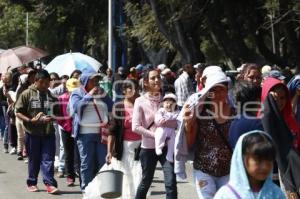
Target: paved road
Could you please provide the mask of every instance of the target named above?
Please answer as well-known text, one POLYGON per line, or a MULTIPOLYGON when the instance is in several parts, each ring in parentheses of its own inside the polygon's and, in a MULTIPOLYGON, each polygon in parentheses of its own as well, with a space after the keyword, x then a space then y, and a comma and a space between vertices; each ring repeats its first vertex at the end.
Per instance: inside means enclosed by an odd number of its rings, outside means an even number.
MULTIPOLYGON (((41 177, 40 176, 38 186, 41 191, 37 193, 31 193, 26 190, 27 164, 24 163, 24 161, 16 161, 17 156, 3 153, 2 143, 0 140, 0 198, 3 199, 54 199, 58 198, 62 199, 67 198, 77 199, 81 199, 82 197, 77 179, 76 183, 74 187, 67 187, 65 182, 65 178, 56 178, 58 181, 60 191, 60 195, 51 195, 46 193, 45 188, 42 183, 41 177)), ((158 167, 155 173, 154 182, 153 182, 150 190, 151 194, 147 199, 161 199, 165 198, 165 192, 162 172, 160 167, 158 167)), ((179 191, 178 199, 197 199, 194 185, 191 183, 191 179, 189 179, 189 182, 178 183, 178 193, 179 191)))

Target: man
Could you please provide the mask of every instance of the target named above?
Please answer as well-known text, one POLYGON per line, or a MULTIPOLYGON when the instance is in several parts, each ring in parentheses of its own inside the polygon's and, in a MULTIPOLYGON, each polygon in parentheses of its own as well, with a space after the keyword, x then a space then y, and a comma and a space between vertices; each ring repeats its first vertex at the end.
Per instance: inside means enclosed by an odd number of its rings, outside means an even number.
POLYGON ((8 153, 8 125, 7 123, 8 121, 6 112, 8 107, 8 102, 7 98, 9 89, 10 89, 11 83, 11 74, 9 73, 7 73, 2 75, 2 81, 3 85, 0 89, 0 120, 1 136, 3 140, 4 146, 4 153, 8 153))
POLYGON ((190 64, 185 64, 183 67, 183 72, 176 80, 174 84, 176 93, 176 95, 178 98, 177 105, 179 106, 180 110, 183 106, 188 97, 194 93, 195 91, 194 85, 193 83, 194 79, 195 71, 194 67, 190 64))
POLYGON ((37 184, 39 169, 41 168, 43 175, 43 181, 46 186, 46 189, 49 194, 54 194, 58 192, 56 180, 54 178, 54 167, 55 145, 55 130, 53 124, 53 117, 59 115, 58 105, 57 107, 55 104, 57 100, 48 89, 50 84, 50 74, 45 70, 39 70, 35 77, 35 83, 22 93, 15 104, 15 108, 16 116, 23 122, 26 133, 25 137, 27 153, 29 158, 28 167, 27 189, 31 192, 37 192, 38 190, 37 184))
POLYGON ((175 93, 174 83, 175 79, 172 74, 172 71, 168 68, 164 69, 161 73, 162 87, 162 93, 163 97, 166 93, 175 93))

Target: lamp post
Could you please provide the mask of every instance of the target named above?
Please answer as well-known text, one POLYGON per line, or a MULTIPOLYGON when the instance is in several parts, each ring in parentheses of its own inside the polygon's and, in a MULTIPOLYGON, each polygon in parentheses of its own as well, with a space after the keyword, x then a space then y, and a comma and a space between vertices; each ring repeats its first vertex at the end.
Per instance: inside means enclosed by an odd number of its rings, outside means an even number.
POLYGON ((274 27, 273 20, 274 14, 272 10, 271 13, 269 16, 270 16, 271 28, 272 43, 272 47, 274 55, 276 52, 275 40, 274 27))
POLYGON ((26 46, 28 46, 29 30, 29 16, 27 11, 26 13, 26 46))

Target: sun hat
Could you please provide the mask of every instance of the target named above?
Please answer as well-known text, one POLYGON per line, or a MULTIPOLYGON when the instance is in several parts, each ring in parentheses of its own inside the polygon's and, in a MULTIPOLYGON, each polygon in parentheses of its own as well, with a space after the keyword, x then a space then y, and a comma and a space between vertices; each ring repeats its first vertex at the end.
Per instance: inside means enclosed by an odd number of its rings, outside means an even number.
POLYGON ((210 75, 211 74, 213 74, 217 72, 222 72, 222 70, 220 66, 209 66, 207 67, 203 70, 202 77, 206 77, 210 75))

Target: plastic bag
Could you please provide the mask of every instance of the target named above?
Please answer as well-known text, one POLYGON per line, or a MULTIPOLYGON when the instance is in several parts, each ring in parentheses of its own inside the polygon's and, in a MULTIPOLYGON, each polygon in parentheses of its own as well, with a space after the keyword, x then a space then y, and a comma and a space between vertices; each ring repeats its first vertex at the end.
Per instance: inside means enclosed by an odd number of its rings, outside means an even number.
MULTIPOLYGON (((95 178, 91 181, 85 189, 84 197, 82 198, 87 199, 105 199, 101 197, 100 191, 101 183, 102 183, 98 175, 98 173, 95 178)), ((101 168, 99 171, 99 172, 109 170, 116 169, 117 167, 116 159, 112 158, 111 163, 109 165, 105 163, 101 168)))

